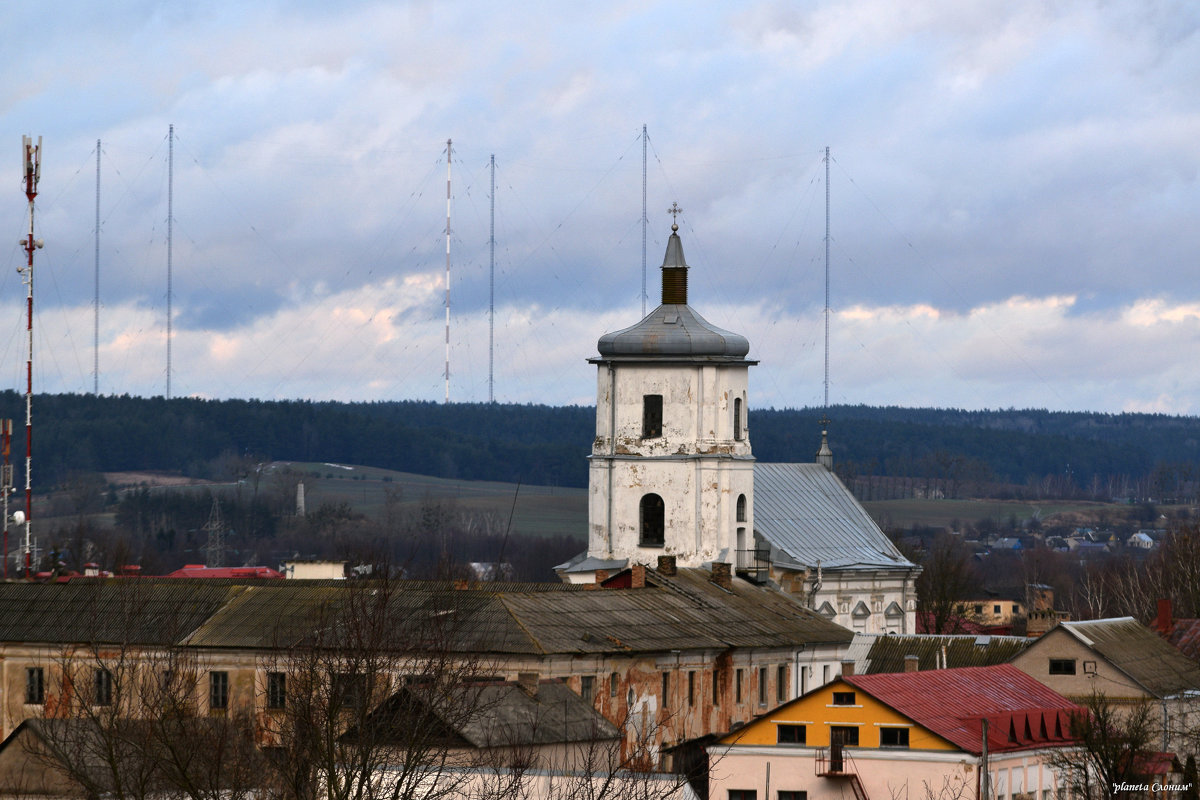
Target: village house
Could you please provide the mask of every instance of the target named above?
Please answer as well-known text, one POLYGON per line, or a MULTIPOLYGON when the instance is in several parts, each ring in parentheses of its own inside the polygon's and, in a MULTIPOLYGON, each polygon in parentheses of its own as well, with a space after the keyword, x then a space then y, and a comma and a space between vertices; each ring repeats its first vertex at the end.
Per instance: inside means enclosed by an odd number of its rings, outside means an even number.
POLYGON ((985 798, 992 800, 1028 800, 1050 796, 1066 782, 1053 768, 1054 755, 1075 747, 1070 738, 1070 715, 1080 711, 1077 706, 1010 665, 868 675, 845 674, 828 684, 762 715, 743 728, 730 732, 710 747, 709 797, 725 799, 841 800, 851 796, 864 800, 889 800, 896 797, 985 798))
POLYGON ((1119 709, 1127 709, 1142 703, 1151 704, 1153 712, 1150 716, 1162 751, 1175 753, 1181 757, 1196 752, 1196 741, 1189 734, 1200 721, 1200 665, 1186 657, 1150 629, 1131 617, 1061 622, 1012 659, 1011 664, 1058 693, 1084 704, 1093 693, 1098 693, 1119 709))

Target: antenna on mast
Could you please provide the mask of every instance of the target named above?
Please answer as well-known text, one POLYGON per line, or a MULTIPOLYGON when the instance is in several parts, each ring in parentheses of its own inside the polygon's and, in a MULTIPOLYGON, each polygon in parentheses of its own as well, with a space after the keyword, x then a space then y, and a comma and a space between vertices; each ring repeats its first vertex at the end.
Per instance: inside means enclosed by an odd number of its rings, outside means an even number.
POLYGON ((172 261, 173 225, 173 123, 169 127, 168 187, 167 247, 166 342, 166 399, 171 399, 171 375, 172 367, 171 358, 172 336, 172 261))
POLYGON ((18 268, 27 289, 27 333, 28 341, 26 411, 25 511, 23 520, 14 520, 19 525, 23 521, 25 526, 24 559, 25 578, 29 578, 31 571, 31 517, 32 495, 31 469, 32 453, 32 390, 33 336, 33 263, 34 251, 43 247, 44 243, 34 238, 34 212, 40 174, 40 161, 43 141, 40 136, 35 147, 30 136, 23 136, 22 146, 24 175, 23 182, 29 213, 29 228, 27 237, 20 241, 27 254, 26 266, 18 268))
POLYGON ((94 395, 98 396, 99 353, 100 275, 100 200, 101 178, 100 164, 101 158, 101 140, 98 138, 96 149, 96 188, 94 277, 94 395))
POLYGON ((490 159, 490 187, 491 193, 490 216, 490 236, 489 240, 490 248, 489 297, 489 403, 495 403, 494 392, 494 296, 495 246, 495 158, 493 153, 490 159))
POLYGON ((642 172, 642 270, 641 295, 641 307, 642 317, 646 317, 647 293, 647 228, 648 224, 647 209, 647 127, 644 123, 642 131, 643 157, 642 172))
POLYGON ((14 490, 12 467, 10 459, 12 430, 12 419, 2 419, 0 423, 0 451, 2 451, 2 464, 0 464, 0 494, 2 498, 3 528, 3 578, 7 581, 8 573, 9 550, 8 545, 10 519, 9 514, 9 497, 14 490))
POLYGON ((452 140, 448 138, 446 151, 447 161, 447 184, 446 247, 445 294, 445 403, 449 404, 450 394, 450 279, 451 215, 451 176, 452 140))

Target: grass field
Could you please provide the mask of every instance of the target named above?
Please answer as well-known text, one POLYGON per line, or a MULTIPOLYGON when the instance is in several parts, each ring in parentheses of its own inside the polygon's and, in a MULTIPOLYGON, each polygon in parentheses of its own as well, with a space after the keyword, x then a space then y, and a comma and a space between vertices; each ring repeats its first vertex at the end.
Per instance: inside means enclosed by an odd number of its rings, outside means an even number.
POLYGON ((989 518, 1001 524, 1013 517, 1022 522, 1029 519, 1036 513, 1044 521, 1056 514, 1078 512, 1086 514, 1095 513, 1106 508, 1114 508, 1111 504, 1092 502, 1038 501, 1006 501, 981 499, 964 500, 905 499, 863 502, 864 506, 881 527, 910 527, 915 524, 936 527, 951 527, 955 522, 974 523, 989 518))

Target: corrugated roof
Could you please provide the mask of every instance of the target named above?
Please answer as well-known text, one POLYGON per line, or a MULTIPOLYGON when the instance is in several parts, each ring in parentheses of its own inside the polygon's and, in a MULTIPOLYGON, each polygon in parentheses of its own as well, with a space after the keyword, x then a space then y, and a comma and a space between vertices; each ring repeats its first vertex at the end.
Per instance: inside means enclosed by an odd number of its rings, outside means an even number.
POLYGON ((583 589, 560 584, 514 585, 507 589, 486 583, 462 589, 444 583, 396 582, 386 587, 368 582, 322 581, 265 581, 246 585, 209 580, 114 580, 48 584, 0 583, 0 642, 141 644, 243 649, 284 648, 302 643, 335 646, 355 631, 343 621, 355 613, 385 627, 387 640, 402 649, 421 641, 447 642, 458 652, 521 654, 632 652, 738 647, 787 647, 804 643, 849 642, 852 633, 800 605, 788 595, 734 578, 732 592, 709 583, 707 570, 682 570, 671 579, 649 571, 657 585, 639 589, 583 589))
POLYGON ((1185 691, 1200 690, 1200 667, 1148 628, 1131 617, 1074 622, 1060 622, 1059 626, 1093 649, 1155 696, 1166 697, 1185 691))
POLYGON ((882 531, 853 495, 834 474, 815 463, 759 463, 754 466, 754 527, 756 532, 792 559, 804 566, 843 569, 914 568, 882 531))
POLYGON ((1067 715, 1081 711, 1079 707, 1013 666, 1005 665, 938 670, 923 672, 847 676, 844 680, 966 751, 979 754, 982 743, 980 718, 989 719, 989 749, 993 752, 1044 745, 1055 740, 1061 743, 1068 732, 1067 715), (1026 724, 1032 735, 1026 736, 1026 724), (1016 733, 1010 741, 1010 729, 1016 733))
POLYGON ((979 635, 925 635, 867 634, 857 633, 845 658, 855 661, 855 672, 865 674, 904 672, 906 656, 917 655, 919 670, 993 665, 1006 663, 1029 646, 1032 640, 1023 637, 979 635))

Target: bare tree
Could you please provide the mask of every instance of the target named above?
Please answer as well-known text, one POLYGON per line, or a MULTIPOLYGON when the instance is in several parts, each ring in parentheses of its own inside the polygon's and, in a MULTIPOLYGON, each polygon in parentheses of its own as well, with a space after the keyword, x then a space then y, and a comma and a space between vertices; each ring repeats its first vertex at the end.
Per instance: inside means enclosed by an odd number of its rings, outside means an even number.
POLYGON ((1154 719, 1151 705, 1147 702, 1118 706, 1107 698, 1103 692, 1093 690, 1083 705, 1083 710, 1071 717, 1070 735, 1078 744, 1077 748, 1060 751, 1051 757, 1049 764, 1059 777, 1060 784, 1069 788, 1074 797, 1086 800, 1112 800, 1125 794, 1118 789, 1121 785, 1144 783, 1151 777, 1145 774, 1148 755, 1157 752, 1154 719))

